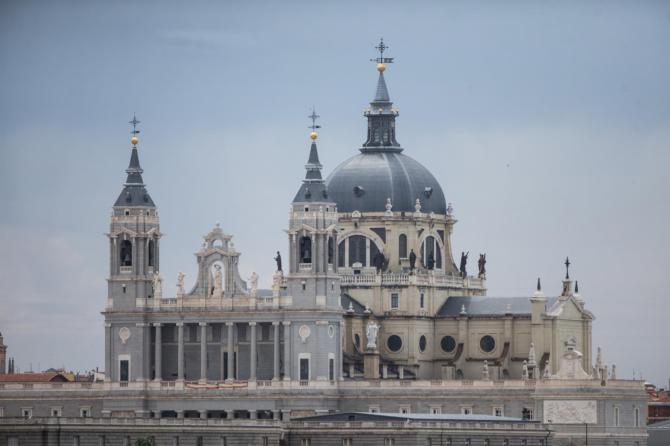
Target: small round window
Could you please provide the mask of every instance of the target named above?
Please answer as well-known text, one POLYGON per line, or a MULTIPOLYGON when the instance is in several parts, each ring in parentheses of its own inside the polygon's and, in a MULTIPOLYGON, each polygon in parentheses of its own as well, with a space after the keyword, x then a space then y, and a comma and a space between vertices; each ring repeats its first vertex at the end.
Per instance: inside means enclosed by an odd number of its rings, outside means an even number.
POLYGON ((360 349, 361 340, 359 334, 355 334, 354 337, 354 345, 357 350, 361 350, 360 349))
POLYGON ((398 352, 402 347, 402 341, 400 337, 396 335, 392 335, 388 338, 387 343, 387 345, 390 351, 394 352, 398 352))
POLYGON ((455 348, 456 344, 455 339, 451 336, 444 336, 441 340, 441 347, 443 351, 448 353, 453 351, 455 348))
POLYGON ((427 343, 425 335, 422 335, 419 340, 419 350, 422 352, 424 352, 426 348, 426 343, 427 343))
POLYGON ((481 338, 480 342, 480 346, 481 350, 488 353, 492 352, 495 348, 495 341, 493 337, 489 335, 486 335, 481 338))

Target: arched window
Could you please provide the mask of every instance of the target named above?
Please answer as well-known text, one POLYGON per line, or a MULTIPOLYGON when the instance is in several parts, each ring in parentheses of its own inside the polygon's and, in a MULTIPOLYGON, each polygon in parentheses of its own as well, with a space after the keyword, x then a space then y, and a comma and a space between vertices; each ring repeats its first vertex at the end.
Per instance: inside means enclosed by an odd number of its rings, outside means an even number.
POLYGON ((349 262, 348 266, 353 266, 354 263, 359 263, 364 266, 367 266, 366 259, 366 237, 359 235, 355 235, 348 238, 349 247, 349 262))
POLYGON ((399 239, 399 258, 404 259, 408 257, 407 248, 407 236, 404 234, 400 234, 399 239))
POLYGON ((345 265, 345 241, 343 241, 338 244, 338 267, 344 267, 345 265))
POLYGON ((122 240, 120 247, 120 262, 121 266, 132 266, 132 243, 128 240, 122 240))
POLYGON ((155 243, 153 239, 149 240, 148 247, 148 266, 152 266, 151 267, 155 266, 155 243))
POLYGON ((430 269, 442 269, 442 253, 438 242, 436 238, 432 236, 427 236, 423 243, 421 247, 422 263, 425 268, 430 269))
POLYGON ((312 254, 311 237, 305 236, 300 239, 300 263, 312 263, 312 254))
POLYGON ((333 248, 333 239, 334 238, 330 237, 328 239, 328 264, 332 264, 333 262, 334 251, 333 248))

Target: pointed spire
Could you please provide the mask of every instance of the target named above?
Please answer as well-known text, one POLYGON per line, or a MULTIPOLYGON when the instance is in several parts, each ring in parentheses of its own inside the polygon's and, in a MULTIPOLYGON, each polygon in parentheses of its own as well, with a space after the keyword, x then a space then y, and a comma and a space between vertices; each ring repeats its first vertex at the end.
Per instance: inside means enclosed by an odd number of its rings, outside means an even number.
POLYGON ((137 136, 140 132, 136 127, 140 122, 134 114, 133 119, 128 123, 133 126, 131 142, 132 146, 130 161, 126 170, 127 176, 124 188, 114 206, 124 207, 127 206, 141 206, 156 207, 145 188, 142 176, 143 170, 140 164, 137 146, 139 141, 137 136))
POLYGON ((322 127, 315 122, 319 117, 313 107, 312 114, 307 117, 312 120, 312 124, 308 128, 313 129, 310 134, 311 144, 307 163, 305 166, 306 172, 303 184, 292 202, 327 201, 328 196, 326 186, 321 173, 322 166, 319 160, 318 151, 316 141, 318 137, 316 130, 322 127))
POLYGON ((375 47, 379 52, 379 57, 370 60, 377 63, 377 69, 379 73, 377 85, 374 98, 364 113, 368 120, 368 132, 367 139, 360 151, 371 151, 400 152, 402 149, 396 139, 396 134, 395 119, 398 115, 398 111, 392 107, 392 104, 385 80, 384 73, 386 69, 386 64, 393 63, 393 58, 384 57, 384 51, 388 49, 381 38, 380 44, 375 47))
POLYGON ((380 70, 379 75, 375 96, 374 100, 372 104, 380 103, 385 102, 390 102, 390 98, 384 77, 383 70, 380 70))

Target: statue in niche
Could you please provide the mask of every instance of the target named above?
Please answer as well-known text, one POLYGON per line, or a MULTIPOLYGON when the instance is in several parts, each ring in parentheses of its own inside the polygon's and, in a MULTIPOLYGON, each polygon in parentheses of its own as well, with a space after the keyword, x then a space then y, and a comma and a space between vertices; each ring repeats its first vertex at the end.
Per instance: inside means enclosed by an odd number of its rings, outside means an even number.
POLYGON ((276 262, 277 271, 282 271, 282 260, 281 255, 279 251, 277 251, 277 254, 275 258, 274 256, 274 259, 276 262))
POLYGON ((162 279, 159 273, 155 273, 153 277, 153 297, 156 299, 161 299, 162 297, 162 279))
POLYGON ((258 285, 258 281, 259 277, 257 273, 253 271, 249 279, 250 289, 250 294, 252 297, 256 297, 257 293, 258 285))
POLYGON ((409 255, 410 271, 412 271, 415 269, 417 256, 416 255, 412 248, 409 255))
POLYGON ((212 297, 218 298, 222 297, 223 293, 223 278, 222 269, 220 265, 216 264, 215 267, 216 270, 214 274, 214 285, 212 293, 212 297))
POLYGON ((366 331, 367 341, 367 346, 366 344, 367 349, 373 350, 377 350, 377 338, 379 327, 374 321, 370 321, 367 325, 366 331))
POLYGON ((182 297, 185 293, 184 284, 184 280, 185 274, 182 272, 178 272, 177 277, 177 297, 182 297))
POLYGON ((460 272, 462 277, 465 278, 467 275, 466 264, 467 266, 467 260, 469 253, 462 252, 460 263, 460 272))
POLYGON ((486 272, 485 266, 486 264, 486 255, 485 253, 479 255, 478 265, 479 273, 479 277, 481 278, 485 276, 486 272))
POLYGON ((311 242, 312 244, 311 238, 307 237, 302 237, 300 243, 301 259, 301 263, 311 263, 311 242))

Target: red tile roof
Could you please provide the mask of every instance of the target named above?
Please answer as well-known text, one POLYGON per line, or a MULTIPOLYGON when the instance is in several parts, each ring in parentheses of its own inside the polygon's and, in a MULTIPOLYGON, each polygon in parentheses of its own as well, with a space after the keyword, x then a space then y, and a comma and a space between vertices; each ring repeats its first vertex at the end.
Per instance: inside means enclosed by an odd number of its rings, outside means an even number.
POLYGON ((57 373, 22 373, 18 374, 0 374, 0 382, 5 383, 28 383, 51 382, 68 382, 69 380, 61 374, 57 373))

